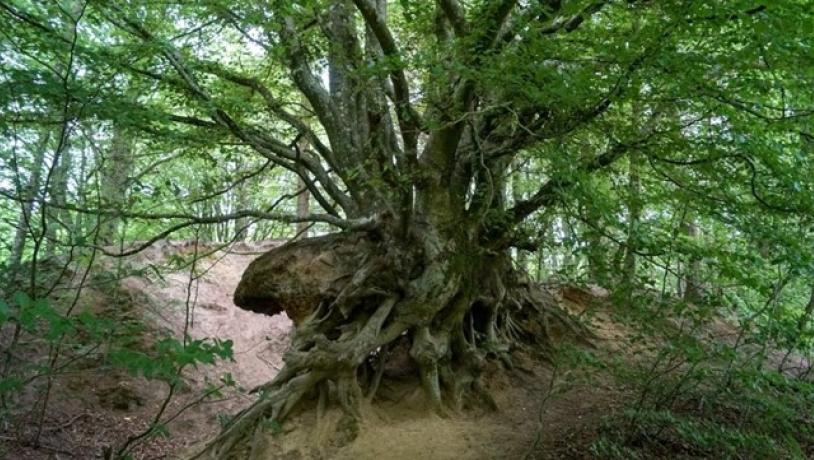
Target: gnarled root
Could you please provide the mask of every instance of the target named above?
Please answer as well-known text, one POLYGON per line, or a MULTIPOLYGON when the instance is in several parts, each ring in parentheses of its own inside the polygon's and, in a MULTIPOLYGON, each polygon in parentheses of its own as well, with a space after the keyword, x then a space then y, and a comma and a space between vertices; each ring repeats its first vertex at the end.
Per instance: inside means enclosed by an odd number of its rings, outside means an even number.
MULTIPOLYGON (((553 298, 512 269, 507 258, 497 257, 474 264, 448 252, 429 253, 427 249, 419 255, 386 244, 360 240, 356 235, 303 244, 315 258, 312 263, 331 260, 333 276, 321 271, 322 281, 310 283, 306 298, 317 302, 317 307, 297 322, 290 348, 284 357, 285 367, 271 382, 257 389, 262 395, 255 404, 236 416, 232 423, 199 455, 219 459, 237 455, 240 441, 250 435, 263 420, 283 421, 302 399, 313 397, 323 411, 328 397, 352 417, 358 417, 360 402, 374 397, 390 363, 397 359, 410 360, 432 407, 440 414, 460 408, 470 402, 495 407, 480 378, 486 361, 492 358, 511 366, 510 352, 514 347, 530 344, 551 348, 553 339, 584 336, 584 328, 557 307, 553 298), (364 249, 362 254, 347 250, 346 245, 364 249), (343 249, 327 256, 324 252, 338 247, 343 249), (325 246, 323 252, 316 250, 315 244, 325 246)), ((296 286, 280 285, 281 279, 296 282, 297 274, 274 262, 267 274, 286 272, 285 276, 264 282, 266 291, 253 290, 251 286, 239 289, 255 309, 285 306, 286 299, 297 298, 296 286)), ((250 267, 243 280, 261 279, 250 267)), ((298 266, 313 273, 315 269, 297 258, 298 266)))

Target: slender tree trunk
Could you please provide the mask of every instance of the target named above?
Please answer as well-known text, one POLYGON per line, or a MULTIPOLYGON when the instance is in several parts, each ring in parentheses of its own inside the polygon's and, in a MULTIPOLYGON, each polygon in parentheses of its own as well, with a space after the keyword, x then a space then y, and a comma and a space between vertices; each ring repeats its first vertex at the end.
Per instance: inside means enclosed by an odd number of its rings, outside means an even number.
POLYGON ((588 276, 590 281, 601 286, 606 286, 608 279, 608 253, 607 249, 603 243, 601 234, 594 228, 599 225, 597 217, 589 208, 585 217, 589 223, 583 226, 582 238, 587 246, 586 254, 588 265, 588 276))
POLYGON ((72 170, 73 157, 70 145, 66 145, 58 159, 58 164, 55 166, 50 186, 48 192, 50 200, 54 205, 48 212, 49 220, 48 230, 46 236, 46 256, 51 257, 55 256, 63 233, 72 233, 72 222, 70 214, 65 208, 68 200, 70 174, 72 170))
MULTIPOLYGON (((684 282, 683 299, 689 302, 699 302, 703 296, 703 288, 701 278, 701 261, 693 256, 689 262, 685 265, 683 278, 684 282)), ((689 218, 685 224, 685 229, 686 235, 692 239, 698 238, 700 234, 699 229, 693 218, 689 218)))
POLYGON ((12 287, 18 274, 22 259, 25 246, 32 222, 32 213, 39 191, 42 174, 45 167, 45 155, 50 137, 50 131, 42 131, 35 149, 28 182, 21 194, 21 208, 13 241, 8 265, 7 290, 12 287))
MULTIPOLYGON (((297 190, 298 192, 296 204, 296 214, 298 218, 305 219, 310 213, 310 193, 303 178, 298 176, 297 185, 297 190)), ((305 221, 301 221, 296 224, 296 234, 301 238, 307 238, 309 235, 309 223, 305 221)), ((304 138, 299 141, 298 149, 299 147, 300 152, 308 153, 310 147, 308 141, 304 138)))
POLYGON ((814 314, 814 286, 812 286, 810 290, 810 294, 808 303, 807 303, 803 313, 799 318, 797 328, 799 336, 803 334, 811 319, 814 314))
POLYGON ((638 153, 632 152, 629 156, 628 187, 628 217, 627 236, 624 251, 624 255, 621 284, 626 291, 629 298, 632 295, 633 289, 636 284, 636 268, 637 234, 641 216, 641 185, 639 169, 640 158, 638 153))
POLYGON ((574 262, 574 255, 572 250, 574 239, 574 234, 573 225, 568 216, 564 216, 562 220, 562 232, 564 245, 563 250, 563 267, 571 273, 573 274, 572 270, 574 262), (570 246, 566 245, 570 244, 570 246))
MULTIPOLYGON (((133 143, 129 135, 119 128, 114 127, 112 138, 108 150, 108 155, 102 161, 100 182, 101 194, 104 206, 113 209, 119 209, 126 206, 129 186, 129 177, 132 172, 134 164, 133 151, 133 143)), ((121 221, 118 217, 110 216, 103 221, 100 231, 99 240, 102 244, 114 244, 119 233, 119 228, 121 221)))
MULTIPOLYGON (((77 182, 77 200, 81 203, 86 203, 87 199, 86 192, 89 178, 87 176, 86 178, 88 163, 87 153, 85 148, 81 149, 79 169, 76 182, 77 182)), ((75 218, 71 226, 78 235, 86 235, 85 222, 86 215, 83 213, 76 213, 75 218)))
MULTIPOLYGON (((245 182, 238 185, 234 191, 234 199, 235 205, 233 211, 240 210, 249 209, 251 204, 250 201, 250 192, 248 189, 248 184, 245 182)), ((250 220, 246 217, 237 219, 234 223, 235 229, 235 241, 244 241, 248 238, 249 232, 250 220)), ((242 164, 239 162, 236 168, 238 170, 242 169, 242 164)))
POLYGON ((810 290, 809 299, 805 307, 803 312, 798 319, 796 330, 797 335, 794 343, 790 344, 788 349, 778 366, 778 372, 783 372, 785 365, 789 358, 795 351, 800 344, 800 338, 805 334, 806 330, 809 326, 811 320, 814 315, 814 284, 810 290))
MULTIPOLYGON (((523 173, 522 168, 522 164, 518 161, 514 161, 514 170, 511 179, 511 188, 513 203, 521 202, 524 198, 522 183, 522 177, 523 173)), ((527 252, 522 249, 518 249, 516 255, 515 260, 517 267, 524 271, 528 270, 527 263, 527 252)))

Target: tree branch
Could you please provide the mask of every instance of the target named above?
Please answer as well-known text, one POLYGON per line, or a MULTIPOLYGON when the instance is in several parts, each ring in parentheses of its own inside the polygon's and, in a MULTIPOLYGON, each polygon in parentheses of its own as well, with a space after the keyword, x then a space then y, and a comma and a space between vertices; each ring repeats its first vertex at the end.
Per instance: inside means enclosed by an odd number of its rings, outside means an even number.
POLYGON ((437 0, 437 3, 444 15, 444 16, 449 22, 456 36, 460 38, 468 34, 469 28, 463 12, 458 1, 456 0, 437 0))
POLYGON ((566 18, 558 18, 551 24, 540 30, 540 33, 546 35, 551 35, 561 31, 571 32, 577 29, 584 21, 600 11, 603 7, 609 3, 609 0, 601 0, 593 2, 584 8, 578 13, 566 18))
MULTIPOLYGON (((215 122, 228 128, 235 136, 251 145, 255 150, 276 163, 295 172, 299 170, 291 164, 299 164, 313 174, 331 197, 347 212, 354 211, 355 207, 348 197, 341 191, 317 159, 310 155, 301 154, 291 147, 278 140, 253 130, 243 128, 227 113, 218 107, 212 98, 197 82, 192 72, 183 62, 175 49, 167 45, 160 48, 160 53, 168 60, 188 89, 211 110, 211 116, 215 122)), ((139 24, 131 20, 118 8, 112 7, 121 15, 123 23, 127 25, 125 29, 149 43, 157 43, 152 34, 139 24)), ((116 20, 110 19, 115 24, 121 26, 116 20)))
MULTIPOLYGON (((409 84, 401 62, 395 62, 390 73, 393 86, 396 109, 396 114, 398 119, 406 154, 410 157, 415 158, 417 154, 420 115, 415 111, 410 102, 410 93, 409 84)), ((391 31, 378 13, 375 5, 368 0, 353 0, 357 8, 361 13, 367 25, 373 32, 385 56, 393 60, 400 61, 401 55, 391 31)))
POLYGON ((508 210, 509 219, 513 223, 519 223, 535 211, 541 208, 554 204, 559 197, 562 190, 575 185, 576 181, 575 176, 580 174, 589 173, 601 169, 611 164, 628 151, 631 145, 616 143, 605 152, 578 168, 576 172, 568 177, 563 177, 553 178, 544 184, 527 200, 520 201, 512 208, 508 210))

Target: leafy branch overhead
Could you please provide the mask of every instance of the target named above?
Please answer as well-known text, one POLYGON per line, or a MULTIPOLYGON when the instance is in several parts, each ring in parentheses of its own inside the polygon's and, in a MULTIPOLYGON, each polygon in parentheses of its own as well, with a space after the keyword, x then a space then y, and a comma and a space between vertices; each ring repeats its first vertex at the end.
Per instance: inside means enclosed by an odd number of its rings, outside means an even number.
MULTIPOLYGON (((199 128, 243 144, 269 161, 299 175, 325 212, 343 220, 385 211, 409 221, 408 197, 441 183, 460 191, 474 181, 473 197, 489 196, 490 178, 505 175, 505 166, 514 156, 557 155, 556 144, 590 142, 597 146, 637 143, 635 121, 623 114, 635 105, 667 115, 651 127, 656 141, 682 152, 682 128, 675 122, 682 113, 704 113, 698 124, 720 119, 732 133, 747 132, 753 124, 768 121, 759 109, 775 106, 776 94, 766 93, 762 100, 744 101, 739 97, 778 75, 766 53, 804 53, 804 37, 771 40, 771 31, 780 21, 800 22, 805 14, 804 5, 791 2, 778 6, 665 2, 489 2, 464 6, 455 1, 440 1, 435 7, 356 1, 324 5, 314 2, 296 5, 236 5, 214 2, 198 7, 153 6, 139 14, 135 5, 91 5, 83 25, 89 33, 77 42, 77 57, 86 73, 127 76, 128 84, 165 90, 165 97, 121 100, 121 79, 76 97, 87 116, 111 117, 110 103, 130 105, 136 116, 123 121, 140 129, 168 121, 181 125, 175 131, 196 137, 199 128), (765 67, 749 70, 757 78, 734 81, 727 74, 762 59, 765 67), (715 40, 699 39, 699 32, 721 30, 715 40), (302 152, 296 148, 297 139, 307 139, 312 148, 302 152), (707 58, 720 56, 715 66, 707 58), (218 36, 218 46, 208 39, 218 36)), ((51 40, 67 40, 39 9, 4 2, 3 11, 13 30, 33 29, 51 40)), ((771 124, 794 138, 806 118, 806 104, 771 124)), ((747 163, 763 174, 763 154, 739 147, 747 163)), ((519 220, 543 206, 531 200, 508 212, 519 220)), ((542 185, 537 194, 563 186, 562 172, 552 170, 552 181, 542 185)), ((715 147, 694 145, 693 156, 713 156, 715 147)), ((481 213, 458 202, 454 214, 463 217, 481 213)), ((16 85, 33 70, 49 79, 48 69, 21 69, 16 85)), ((589 170, 609 157, 584 160, 589 170)), ((785 92, 806 90, 788 87, 785 92)))

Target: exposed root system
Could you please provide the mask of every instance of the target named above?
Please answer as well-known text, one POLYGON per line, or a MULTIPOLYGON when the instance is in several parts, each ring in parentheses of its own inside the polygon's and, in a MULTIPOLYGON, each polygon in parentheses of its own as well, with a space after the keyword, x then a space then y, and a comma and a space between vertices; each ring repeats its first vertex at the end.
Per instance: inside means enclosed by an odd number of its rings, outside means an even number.
POLYGON ((212 458, 229 458, 263 421, 282 422, 303 399, 314 400, 320 412, 329 403, 337 404, 349 415, 357 418, 361 401, 374 398, 386 368, 406 350, 431 405, 440 415, 468 404, 495 405, 480 381, 486 361, 491 358, 511 367, 510 351, 515 347, 532 346, 548 349, 563 336, 578 337, 584 333, 579 324, 558 308, 553 298, 513 268, 506 254, 488 254, 439 244, 426 238, 409 248, 365 233, 348 233, 304 240, 273 250, 255 261, 246 271, 234 297, 240 307, 270 314, 285 310, 296 322, 291 345, 284 358, 285 367, 273 380, 255 390, 262 394, 257 403, 239 415, 200 455, 212 458))

